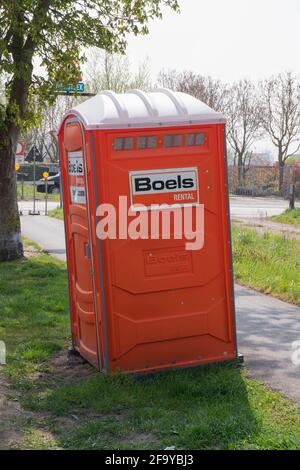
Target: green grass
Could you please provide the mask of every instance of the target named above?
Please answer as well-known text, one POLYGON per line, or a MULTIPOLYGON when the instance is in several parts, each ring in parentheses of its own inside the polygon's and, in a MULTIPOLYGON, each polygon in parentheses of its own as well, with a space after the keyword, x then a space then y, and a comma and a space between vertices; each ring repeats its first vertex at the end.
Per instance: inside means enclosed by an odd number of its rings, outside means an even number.
MULTIPOLYGON (((24 183, 23 192, 24 199, 32 198, 34 193, 34 190, 33 185, 28 184, 24 183)), ((58 201, 60 200, 60 195, 58 194, 50 194, 49 192, 48 197, 49 200, 58 201)), ((22 198, 22 184, 18 182, 17 187, 17 194, 18 198, 22 198)), ((45 198, 45 194, 36 191, 36 198, 40 200, 44 200, 45 198)))
MULTIPOLYGON (((65 263, 57 261, 42 253, 25 260, 6 263, 0 263, 0 338, 5 341, 8 353, 8 365, 5 370, 11 379, 16 379, 28 372, 33 372, 58 350, 67 344, 69 337, 68 298, 68 292, 66 280, 67 273, 65 263)), ((37 245, 24 239, 25 248, 31 245, 37 249, 37 245)))
POLYGON ((283 236, 269 233, 262 234, 258 234, 248 229, 233 227, 233 249, 234 269, 236 281, 265 293, 269 293, 287 301, 300 304, 300 240, 285 238, 283 236))
POLYGON ((242 371, 232 366, 211 366, 200 369, 164 373, 138 380, 134 378, 125 376, 105 377, 98 375, 75 385, 63 384, 46 388, 41 384, 31 394, 27 393, 26 406, 34 412, 45 413, 60 417, 70 416, 75 414, 80 424, 72 431, 68 433, 57 432, 56 439, 58 447, 71 449, 162 449, 171 445, 179 449, 300 449, 300 409, 275 393, 267 390, 258 382, 247 379, 242 371))
MULTIPOLYGON (((18 393, 26 414, 13 425, 22 428, 23 438, 17 447, 29 449, 59 448, 68 449, 163 449, 168 446, 174 446, 178 449, 300 449, 300 408, 256 381, 247 378, 244 370, 232 365, 217 365, 201 368, 163 373, 138 379, 122 375, 105 377, 95 372, 87 376, 83 374, 89 366, 76 366, 69 370, 54 368, 50 360, 61 348, 66 349, 69 339, 69 321, 66 265, 43 254, 39 254, 26 260, 0 264, 0 338, 6 342, 8 350, 8 365, 0 371, 12 384, 11 394, 18 393)), ((235 232, 240 247, 248 246, 242 236, 235 232)))
POLYGON ((58 219, 63 220, 64 218, 63 208, 62 207, 58 207, 48 212, 48 216, 53 217, 58 219))
MULTIPOLYGON (((23 188, 23 193, 25 198, 34 196, 33 195, 33 186, 28 184, 24 183, 23 188)), ((17 185, 17 196, 20 197, 22 196, 22 185, 23 184, 19 183, 17 185)))
POLYGON ((31 248, 33 248, 38 251, 42 251, 40 245, 33 241, 26 238, 27 237, 22 236, 22 238, 23 246, 25 250, 31 248))
POLYGON ((269 217, 269 220, 276 222, 283 223, 283 224, 300 225, 300 208, 299 208, 292 210, 288 209, 280 215, 269 217))

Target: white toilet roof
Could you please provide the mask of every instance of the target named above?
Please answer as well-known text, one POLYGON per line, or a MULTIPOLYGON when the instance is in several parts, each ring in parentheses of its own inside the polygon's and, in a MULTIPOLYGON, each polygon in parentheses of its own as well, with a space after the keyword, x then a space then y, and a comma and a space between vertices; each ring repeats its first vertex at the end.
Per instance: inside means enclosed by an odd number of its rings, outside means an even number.
POLYGON ((111 91, 104 91, 80 104, 69 111, 67 115, 74 114, 81 120, 85 128, 90 130, 95 129, 113 129, 140 128, 197 124, 217 124, 226 122, 224 115, 215 111, 204 103, 190 95, 180 92, 175 92, 168 89, 158 89, 154 91, 147 93, 140 90, 131 90, 123 94, 118 94, 111 91))

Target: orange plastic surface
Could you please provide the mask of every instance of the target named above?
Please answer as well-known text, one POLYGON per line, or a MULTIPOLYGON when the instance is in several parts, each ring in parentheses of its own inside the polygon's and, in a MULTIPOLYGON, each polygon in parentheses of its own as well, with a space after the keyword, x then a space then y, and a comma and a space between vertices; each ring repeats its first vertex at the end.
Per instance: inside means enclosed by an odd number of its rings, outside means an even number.
POLYGON ((64 198, 68 263, 70 282, 71 312, 73 344, 82 356, 105 372, 120 370, 128 372, 144 372, 198 365, 235 358, 237 354, 235 328, 231 255, 226 172, 224 125, 190 126, 160 129, 84 131, 78 123, 66 123, 75 116, 69 116, 59 137, 60 141, 64 198), (96 233, 97 222, 96 209, 101 202, 110 203, 118 207, 119 195, 127 196, 130 205, 129 172, 196 167, 198 171, 200 203, 205 205, 204 246, 200 251, 186 251, 185 240, 98 240, 96 233), (68 172, 68 151, 78 150, 79 137, 87 172, 87 204, 73 204, 70 198, 70 176, 68 172), (206 132, 205 146, 197 147, 163 148, 163 136, 170 133, 183 134, 191 132, 206 132), (159 146, 155 149, 116 151, 113 144, 115 138, 127 136, 136 138, 141 135, 157 135, 159 146), (86 244, 90 246, 91 260, 86 255, 86 244))

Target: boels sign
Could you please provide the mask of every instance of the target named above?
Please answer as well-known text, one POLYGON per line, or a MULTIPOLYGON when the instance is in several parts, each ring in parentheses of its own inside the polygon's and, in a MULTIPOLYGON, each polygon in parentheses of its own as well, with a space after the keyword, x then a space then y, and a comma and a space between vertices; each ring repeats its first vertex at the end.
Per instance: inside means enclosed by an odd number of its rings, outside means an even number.
POLYGON ((148 208, 164 204, 170 205, 183 204, 195 205, 199 204, 198 171, 196 167, 191 168, 164 169, 156 170, 149 170, 137 172, 134 171, 129 173, 131 193, 131 206, 137 209, 137 206, 142 205, 148 208))

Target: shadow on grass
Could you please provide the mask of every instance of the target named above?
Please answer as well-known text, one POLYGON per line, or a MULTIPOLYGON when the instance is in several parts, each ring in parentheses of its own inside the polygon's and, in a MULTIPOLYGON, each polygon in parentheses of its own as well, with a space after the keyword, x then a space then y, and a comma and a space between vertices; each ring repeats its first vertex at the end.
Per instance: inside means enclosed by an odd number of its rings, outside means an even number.
POLYGON ((174 446, 178 449, 226 449, 239 447, 239 443, 258 430, 257 422, 249 404, 247 388, 240 369, 235 366, 217 365, 197 369, 168 372, 147 377, 141 380, 122 375, 109 377, 98 375, 81 383, 70 385, 65 384, 41 390, 39 398, 35 394, 28 398, 26 406, 36 412, 49 412, 54 416, 78 415, 78 421, 69 429, 57 433, 58 445, 64 448, 91 449, 162 449, 168 446, 174 446))

